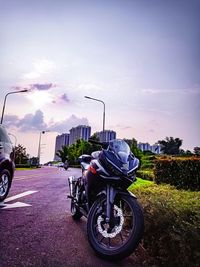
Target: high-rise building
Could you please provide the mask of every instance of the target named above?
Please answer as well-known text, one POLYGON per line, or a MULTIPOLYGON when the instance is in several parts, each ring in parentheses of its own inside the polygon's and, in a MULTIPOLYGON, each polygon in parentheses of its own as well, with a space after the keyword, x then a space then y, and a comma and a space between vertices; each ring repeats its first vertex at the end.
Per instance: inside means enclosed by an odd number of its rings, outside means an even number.
POLYGON ((149 143, 140 143, 142 142, 138 143, 138 145, 137 145, 140 150, 145 151, 151 151, 151 147, 149 143))
POLYGON ((54 160, 60 160, 60 159, 56 154, 58 150, 62 150, 62 147, 65 146, 69 146, 69 133, 64 133, 60 135, 59 135, 56 137, 55 150, 54 160))
POLYGON ((96 132, 97 137, 99 138, 100 142, 104 141, 107 142, 111 140, 116 139, 116 132, 112 130, 103 130, 105 131, 96 132))
POLYGON ((141 149, 143 151, 150 151, 156 154, 160 154, 161 152, 160 146, 159 144, 155 144, 151 145, 148 143, 140 143, 142 142, 138 143, 138 145, 137 145, 139 149, 141 149))
POLYGON ((157 144, 153 144, 151 147, 151 151, 156 154, 161 154, 161 146, 160 145, 156 143, 157 144))
POLYGON ((85 140, 85 142, 86 140, 87 142, 91 135, 91 128, 90 126, 80 125, 76 127, 72 127, 74 128, 70 129, 69 140, 69 145, 73 144, 74 143, 79 139, 85 140))

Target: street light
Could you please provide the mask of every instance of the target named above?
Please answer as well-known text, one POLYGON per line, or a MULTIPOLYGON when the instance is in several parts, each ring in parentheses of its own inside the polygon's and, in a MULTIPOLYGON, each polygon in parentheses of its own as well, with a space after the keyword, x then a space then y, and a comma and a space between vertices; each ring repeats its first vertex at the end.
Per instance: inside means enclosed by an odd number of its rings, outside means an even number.
POLYGON ((39 140, 38 151, 38 166, 40 166, 40 161, 41 147, 41 135, 45 133, 45 131, 41 131, 39 136, 39 140))
POLYGON ((103 105, 103 134, 105 130, 105 103, 101 100, 87 96, 84 97, 91 100, 94 100, 102 103, 103 105))
POLYGON ((38 151, 38 167, 40 165, 40 161, 41 149, 41 135, 47 133, 45 132, 49 132, 49 130, 45 130, 47 131, 41 131, 39 136, 39 140, 38 151))
POLYGON ((1 120, 1 125, 3 123, 3 119, 5 108, 6 100, 8 95, 13 94, 26 92, 29 90, 25 89, 23 90, 10 92, 5 95, 3 107, 2 111, 1 120))

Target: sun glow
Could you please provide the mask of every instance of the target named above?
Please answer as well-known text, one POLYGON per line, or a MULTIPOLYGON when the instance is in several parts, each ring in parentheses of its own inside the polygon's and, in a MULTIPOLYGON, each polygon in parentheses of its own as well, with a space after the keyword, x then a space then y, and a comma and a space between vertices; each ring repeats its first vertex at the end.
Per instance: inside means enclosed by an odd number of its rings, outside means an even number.
POLYGON ((50 103, 53 101, 53 97, 49 92, 43 91, 35 91, 33 92, 29 92, 31 93, 27 94, 27 97, 32 103, 35 108, 40 108, 44 106, 45 104, 50 103))

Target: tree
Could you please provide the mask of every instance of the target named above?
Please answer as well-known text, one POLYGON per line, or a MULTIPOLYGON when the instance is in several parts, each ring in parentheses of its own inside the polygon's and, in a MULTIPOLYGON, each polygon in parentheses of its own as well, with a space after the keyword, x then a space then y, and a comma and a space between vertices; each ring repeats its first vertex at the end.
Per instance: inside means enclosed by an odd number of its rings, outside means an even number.
POLYGON ((194 154, 200 156, 200 147, 194 147, 194 154))
MULTIPOLYGON (((62 149, 57 151, 56 155, 62 159, 60 160, 64 163, 67 160, 69 164, 77 164, 79 156, 83 154, 89 154, 89 155, 94 151, 99 150, 101 149, 99 145, 92 144, 84 140, 80 139, 78 139, 75 143, 69 146, 63 146, 62 149)), ((94 140, 99 141, 99 139, 95 136, 97 135, 93 135, 92 138, 94 140)))
MULTIPOLYGON (((91 145, 90 149, 90 153, 89 154, 93 153, 92 152, 101 150, 101 146, 96 144, 94 144, 88 143, 91 145)), ((100 142, 100 140, 96 133, 95 133, 89 138, 95 141, 100 142)))
POLYGON ((60 156, 60 158, 63 163, 68 159, 69 153, 69 147, 65 146, 63 146, 62 149, 57 151, 56 154, 59 158, 60 156))
POLYGON ((26 152, 26 148, 19 144, 19 145, 14 148, 15 154, 15 164, 26 164, 29 158, 29 156, 26 152))
POLYGON ((165 140, 159 140, 158 142, 161 146, 161 150, 164 154, 173 155, 178 155, 180 152, 180 148, 182 144, 182 140, 178 138, 168 137, 166 137, 165 140))
POLYGON ((137 158, 141 159, 141 158, 143 154, 141 150, 137 147, 137 140, 134 138, 130 139, 124 139, 125 142, 129 145, 132 152, 137 158))
POLYGON ((38 164, 38 157, 31 157, 28 161, 30 166, 37 166, 38 164))

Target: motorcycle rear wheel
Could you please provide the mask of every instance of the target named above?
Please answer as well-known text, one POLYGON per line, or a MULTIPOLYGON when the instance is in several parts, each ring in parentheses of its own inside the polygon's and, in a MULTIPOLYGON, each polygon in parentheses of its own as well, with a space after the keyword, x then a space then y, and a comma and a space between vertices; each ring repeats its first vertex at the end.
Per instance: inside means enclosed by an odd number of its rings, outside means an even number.
POLYGON ((89 242, 92 247, 97 254, 103 258, 109 260, 119 260, 124 258, 130 255, 137 247, 142 237, 144 228, 144 222, 143 213, 140 206, 137 201, 137 200, 130 196, 122 194, 118 195, 114 202, 115 226, 110 227, 104 219, 105 215, 106 200, 106 196, 102 197, 96 201, 94 203, 90 210, 88 217, 87 224, 87 233, 89 242))

